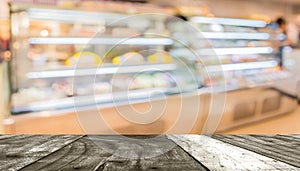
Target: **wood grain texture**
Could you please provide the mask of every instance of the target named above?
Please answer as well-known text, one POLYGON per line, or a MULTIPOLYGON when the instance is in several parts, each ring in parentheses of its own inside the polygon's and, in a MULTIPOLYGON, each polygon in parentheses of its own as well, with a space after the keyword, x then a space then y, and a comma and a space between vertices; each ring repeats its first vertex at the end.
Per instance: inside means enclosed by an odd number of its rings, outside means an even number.
POLYGON ((282 135, 243 135, 239 136, 219 135, 214 135, 213 138, 202 135, 163 135, 159 136, 151 135, 91 135, 87 136, 71 135, 2 135, 0 138, 0 170, 26 170, 89 170, 93 171, 104 170, 300 170, 297 166, 299 155, 299 135, 290 136, 282 135), (255 150, 251 151, 246 149, 255 145, 255 150), (266 150, 256 153, 260 148, 266 150), (269 157, 272 153, 277 155, 274 155, 269 157))
POLYGON ((193 156, 210 170, 300 170, 295 167, 282 162, 261 155, 241 148, 236 146, 231 145, 215 139, 202 135, 173 135, 168 137, 171 139, 193 156))
POLYGON ((81 137, 78 136, 64 135, 34 135, 4 135, 0 137, 0 166, 0 170, 18 170, 52 153, 66 145, 71 143, 81 137))
POLYGON ((247 149, 268 157, 281 161, 300 168, 300 137, 296 135, 291 136, 289 135, 214 135, 213 137, 224 142, 247 149))
POLYGON ((25 170, 206 170, 206 169, 172 141, 163 136, 152 140, 148 140, 149 136, 128 136, 132 139, 125 139, 121 136, 89 136, 82 138, 44 158, 22 169, 25 170), (167 146, 172 147, 170 151, 164 152, 164 150, 167 146), (142 139, 147 137, 147 141, 138 141, 142 139), (125 158, 121 156, 127 156, 125 158))

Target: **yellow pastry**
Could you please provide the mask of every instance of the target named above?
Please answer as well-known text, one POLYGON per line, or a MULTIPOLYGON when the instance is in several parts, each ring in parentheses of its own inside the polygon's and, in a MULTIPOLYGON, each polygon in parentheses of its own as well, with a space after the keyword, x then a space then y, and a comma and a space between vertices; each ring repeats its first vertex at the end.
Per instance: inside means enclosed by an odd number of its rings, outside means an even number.
POLYGON ((171 56, 170 57, 169 53, 165 52, 158 52, 149 56, 148 57, 148 62, 153 63, 171 63, 173 60, 171 56))
POLYGON ((134 65, 138 64, 142 64, 144 61, 144 57, 140 54, 136 52, 129 52, 123 55, 119 56, 118 56, 112 59, 112 63, 116 65, 125 64, 134 65))
POLYGON ((101 57, 95 53, 86 51, 87 52, 78 52, 76 53, 71 57, 65 61, 65 65, 70 66, 76 65, 77 62, 80 61, 80 66, 81 64, 86 65, 98 65, 102 63, 101 57))

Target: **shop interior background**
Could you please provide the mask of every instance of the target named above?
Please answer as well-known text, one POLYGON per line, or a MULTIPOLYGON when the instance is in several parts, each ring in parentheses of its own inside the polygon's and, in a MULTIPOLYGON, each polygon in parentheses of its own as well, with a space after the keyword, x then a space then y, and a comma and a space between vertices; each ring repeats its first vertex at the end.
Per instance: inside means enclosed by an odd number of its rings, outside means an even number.
MULTIPOLYGON (((298 105, 300 90, 299 86, 300 62, 300 1, 294 0, 171 0, 161 1, 157 0, 123 1, 53 0, 0 0, 0 54, 1 58, 0 71, 0 133, 60 133, 64 134, 101 133, 111 133, 106 127, 101 127, 92 116, 100 114, 105 119, 111 129, 117 133, 124 134, 204 133, 211 128, 208 132, 244 134, 299 133, 300 109, 298 105), (188 124, 192 118, 194 126, 187 132, 171 131, 179 114, 178 103, 182 100, 180 94, 186 93, 175 90, 177 85, 171 84, 173 77, 183 82, 179 84, 188 90, 194 84, 186 78, 186 73, 173 72, 174 66, 178 69, 175 56, 181 54, 179 45, 169 45, 170 41, 161 37, 141 37, 141 42, 146 41, 143 46, 131 44, 128 48, 120 47, 104 61, 101 50, 94 45, 85 49, 78 42, 92 37, 100 27, 104 27, 106 36, 115 38, 128 36, 138 33, 144 33, 163 28, 164 33, 172 35, 182 28, 175 24, 169 29, 166 20, 142 18, 140 23, 132 22, 133 25, 108 27, 93 16, 121 17, 152 12, 184 17, 188 22, 202 31, 208 42, 198 39, 203 49, 213 48, 222 61, 216 61, 204 53, 199 56, 209 68, 221 64, 225 68, 224 79, 221 75, 209 79, 202 69, 196 68, 200 61, 189 61, 199 82, 193 98, 197 97, 199 103, 196 107, 191 104, 186 106, 186 113, 182 123, 188 124), (113 101, 122 104, 122 99, 111 99, 111 89, 121 92, 129 86, 133 108, 145 112, 149 109, 148 97, 158 91, 151 105, 160 104, 160 94, 167 98, 168 103, 164 115, 153 123, 145 124, 135 124, 121 117, 116 109, 110 105, 113 101), (107 67, 107 72, 125 64, 124 74, 116 74, 116 81, 112 82, 109 73, 100 78, 95 87, 90 86, 91 75, 77 79, 76 92, 72 86, 71 69, 82 49, 87 50, 87 63, 80 72, 84 73, 84 69, 96 69, 100 58, 107 67), (219 93, 226 93, 225 107, 221 118, 215 117, 221 121, 216 130, 206 125, 213 117, 210 112, 212 97, 210 86, 216 88, 226 80, 226 90, 221 89, 219 93), (221 24, 216 20, 211 23, 197 23, 197 18, 233 19, 231 24, 221 24), (239 22, 248 22, 257 21, 265 23, 263 27, 239 25, 239 22), (164 71, 137 74, 139 68, 156 68, 164 71), (90 97, 96 91, 96 102, 86 101, 76 101, 76 97, 90 97), (198 108, 198 117, 193 118, 187 108, 198 108), (89 20, 76 21, 77 15, 92 16, 89 20), (280 18, 287 22, 281 29, 278 23, 280 18), (150 48, 167 52, 165 53, 151 53, 150 48), (123 58, 130 58, 130 64, 122 63, 123 58), (126 80, 136 83, 132 86, 125 84, 126 80), (65 19, 64 10, 71 11, 65 19), (79 107, 74 107, 74 98, 79 107), (89 103, 98 104, 90 108, 89 103), (155 46, 156 38, 160 44, 155 46), (89 60, 96 60, 92 65, 89 60), (88 83, 82 85, 80 81, 88 83), (51 15, 47 15, 51 9, 51 15), (277 56, 281 51, 281 57, 277 56), (55 17, 57 15, 64 18, 55 17)), ((104 44, 112 40, 107 38, 99 44, 104 44)))

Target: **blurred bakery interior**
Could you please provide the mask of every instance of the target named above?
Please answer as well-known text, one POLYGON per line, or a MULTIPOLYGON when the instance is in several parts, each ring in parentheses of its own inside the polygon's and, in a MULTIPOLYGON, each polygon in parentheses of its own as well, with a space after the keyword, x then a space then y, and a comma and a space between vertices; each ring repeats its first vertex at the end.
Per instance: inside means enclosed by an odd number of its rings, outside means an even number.
POLYGON ((300 16, 300 0, 180 0, 4 0, 0 0, 0 132, 10 134, 108 134, 112 133, 125 134, 205 133, 240 134, 291 134, 300 133, 300 16))

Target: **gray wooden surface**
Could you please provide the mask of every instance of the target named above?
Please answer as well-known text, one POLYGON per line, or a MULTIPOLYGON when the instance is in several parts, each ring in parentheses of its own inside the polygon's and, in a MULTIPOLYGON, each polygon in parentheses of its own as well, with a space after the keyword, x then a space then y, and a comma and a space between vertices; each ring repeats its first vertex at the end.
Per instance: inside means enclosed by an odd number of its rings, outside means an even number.
POLYGON ((202 163, 210 170, 299 170, 299 168, 290 165, 280 161, 256 153, 218 140, 212 138, 208 136, 190 135, 177 135, 173 136, 169 136, 174 142, 183 147, 186 151, 194 156, 198 161, 202 163))
POLYGON ((299 144, 300 138, 298 135, 290 136, 286 135, 268 136, 249 135, 241 136, 214 135, 213 138, 203 135, 172 135, 158 136, 151 135, 129 136, 127 137, 115 135, 95 135, 89 136, 67 135, 0 135, 0 170, 106 170, 299 170, 299 144), (272 154, 274 153, 279 153, 282 155, 272 154))
POLYGON ((241 147, 271 158, 287 163, 296 167, 300 167, 300 138, 296 136, 284 135, 225 135, 227 136, 223 135, 222 136, 218 135, 214 135, 213 137, 224 142, 237 146, 241 147))
POLYGON ((49 155, 56 151, 60 150, 63 147, 79 139, 82 136, 62 135, 14 135, 10 136, 4 135, 0 137, 0 170, 18 170, 27 166, 43 158, 44 157, 49 155))

